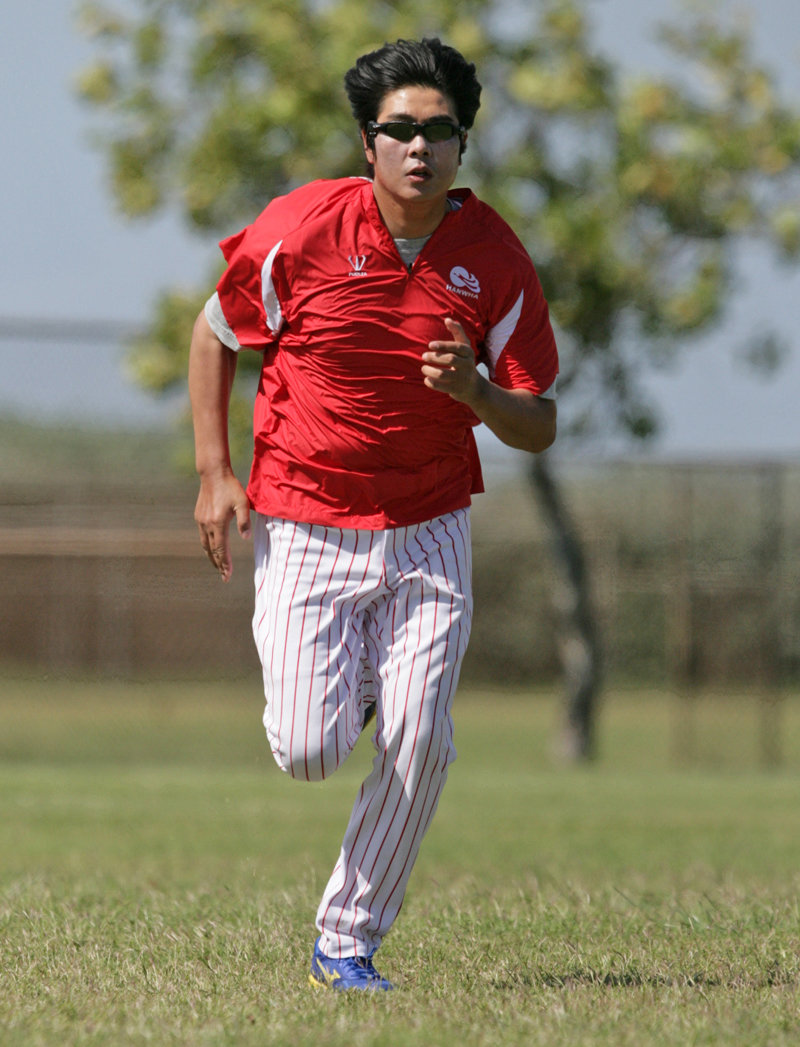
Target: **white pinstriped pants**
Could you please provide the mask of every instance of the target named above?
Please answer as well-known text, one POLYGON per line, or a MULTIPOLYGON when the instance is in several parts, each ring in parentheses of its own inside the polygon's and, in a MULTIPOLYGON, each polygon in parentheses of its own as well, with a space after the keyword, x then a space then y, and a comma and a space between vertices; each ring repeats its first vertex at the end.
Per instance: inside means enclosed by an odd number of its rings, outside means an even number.
POLYGON ((253 630, 263 669, 266 702, 264 724, 274 757, 281 769, 302 780, 320 780, 338 769, 359 739, 365 705, 377 698, 375 761, 356 798, 337 863, 316 914, 323 952, 333 958, 370 955, 379 945, 399 912, 420 843, 436 809, 449 764, 455 757, 451 705, 469 635, 472 614, 470 518, 465 508, 421 524, 382 531, 346 529, 298 523, 256 515, 254 523, 256 597, 253 630))

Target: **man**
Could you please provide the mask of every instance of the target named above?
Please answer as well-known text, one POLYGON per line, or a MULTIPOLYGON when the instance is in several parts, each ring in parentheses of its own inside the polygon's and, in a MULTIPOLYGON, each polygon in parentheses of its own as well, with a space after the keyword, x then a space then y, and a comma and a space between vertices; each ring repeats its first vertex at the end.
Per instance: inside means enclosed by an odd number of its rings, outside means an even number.
POLYGON ((200 489, 195 515, 207 555, 225 581, 232 572, 228 527, 234 518, 241 536, 253 533, 255 552, 254 635, 263 667, 266 732, 278 766, 302 781, 323 779, 344 762, 374 711, 376 757, 356 799, 339 858, 319 906, 310 981, 334 989, 391 990, 371 959, 399 911, 410 874, 453 758, 451 706, 471 622, 470 497, 483 488, 472 427, 482 421, 510 446, 539 453, 555 439, 557 354, 544 297, 529 257, 506 224, 468 190, 451 190, 481 97, 475 67, 437 39, 397 42, 360 58, 344 79, 371 177, 314 182, 272 202, 251 226, 220 244, 229 266, 194 327, 189 375, 200 489), (227 410, 237 353, 247 348, 264 352, 254 416, 255 451, 247 493, 232 473, 227 440, 227 410))

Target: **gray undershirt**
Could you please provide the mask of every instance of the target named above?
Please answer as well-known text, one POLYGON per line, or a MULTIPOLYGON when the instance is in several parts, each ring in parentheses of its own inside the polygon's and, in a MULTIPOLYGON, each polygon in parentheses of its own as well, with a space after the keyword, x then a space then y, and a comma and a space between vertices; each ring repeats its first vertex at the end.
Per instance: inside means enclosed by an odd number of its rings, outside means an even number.
POLYGON ((398 238, 394 241, 397 247, 399 253, 405 265, 410 268, 429 239, 430 235, 424 237, 405 239, 407 238, 398 238))
MULTIPOLYGON (((410 268, 429 239, 432 234, 426 236, 415 238, 396 238, 394 241, 402 260, 406 266, 410 268)), ((447 198, 446 205, 448 211, 454 211, 460 209, 461 203, 455 199, 447 198)))

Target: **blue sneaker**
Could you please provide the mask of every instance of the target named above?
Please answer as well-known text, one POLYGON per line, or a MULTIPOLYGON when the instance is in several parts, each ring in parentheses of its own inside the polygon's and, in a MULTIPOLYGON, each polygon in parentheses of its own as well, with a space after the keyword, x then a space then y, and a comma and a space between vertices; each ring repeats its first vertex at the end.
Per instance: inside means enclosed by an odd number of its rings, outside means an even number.
POLYGON ((359 990, 366 991, 391 991, 394 987, 389 981, 381 977, 372 964, 371 957, 352 957, 341 959, 332 959, 324 955, 319 949, 319 939, 316 940, 309 978, 309 982, 312 986, 337 991, 359 990))

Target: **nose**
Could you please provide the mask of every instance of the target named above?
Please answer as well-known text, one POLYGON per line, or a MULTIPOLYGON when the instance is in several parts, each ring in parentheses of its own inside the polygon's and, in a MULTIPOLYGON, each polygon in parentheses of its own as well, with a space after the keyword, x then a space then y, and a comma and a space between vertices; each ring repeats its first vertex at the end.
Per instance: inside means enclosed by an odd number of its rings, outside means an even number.
POLYGON ((425 153, 429 153, 431 145, 420 130, 414 137, 409 144, 410 150, 413 154, 425 153))

